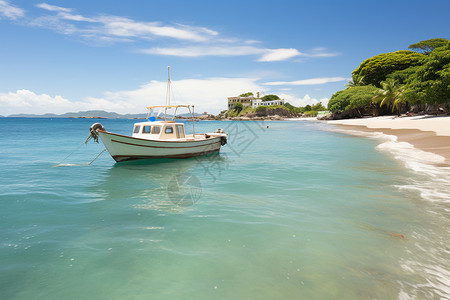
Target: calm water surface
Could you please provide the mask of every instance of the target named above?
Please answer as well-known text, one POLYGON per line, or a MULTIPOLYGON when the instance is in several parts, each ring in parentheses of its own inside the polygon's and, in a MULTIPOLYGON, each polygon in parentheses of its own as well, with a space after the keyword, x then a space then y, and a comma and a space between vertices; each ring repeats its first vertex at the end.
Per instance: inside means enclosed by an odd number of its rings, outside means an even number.
MULTIPOLYGON (((103 148, 102 143, 82 145, 94 120, 74 119, 8 119, 0 119, 0 299, 429 299, 450 298, 450 198, 450 172, 415 159, 424 153, 405 156, 400 144, 385 137, 362 138, 330 131, 326 124, 305 122, 198 122, 196 132, 204 132, 222 128, 230 134, 229 141, 220 154, 196 159, 115 163, 106 151, 91 165, 87 165, 103 148), (58 165, 74 149, 74 153, 58 165)), ((108 131, 130 135, 133 120, 100 120, 108 131)))

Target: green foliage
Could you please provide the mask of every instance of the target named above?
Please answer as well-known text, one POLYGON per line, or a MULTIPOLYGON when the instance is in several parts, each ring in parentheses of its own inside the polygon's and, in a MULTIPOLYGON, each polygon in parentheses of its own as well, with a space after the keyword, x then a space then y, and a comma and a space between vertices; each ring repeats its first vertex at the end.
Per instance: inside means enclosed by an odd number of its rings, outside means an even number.
POLYGON ((242 111, 243 107, 243 104, 239 102, 235 104, 234 109, 234 110, 238 112, 238 113, 242 111))
POLYGON ((437 48, 429 54, 425 63, 421 66, 408 78, 406 86, 405 96, 409 101, 433 104, 445 103, 450 102, 450 41, 445 46, 437 48))
POLYGON ((411 51, 403 50, 392 52, 393 53, 384 53, 365 60, 357 69, 352 72, 352 76, 353 82, 360 82, 366 85, 371 84, 378 87, 381 87, 381 81, 384 81, 388 75, 396 71, 402 70, 413 66, 420 65, 424 62, 425 55, 411 51))
POLYGON ((411 103, 430 104, 435 105, 445 103, 450 103, 450 41, 443 39, 432 39, 410 45, 409 48, 426 54, 403 50, 390 53, 381 54, 365 60, 352 74, 352 80, 346 85, 347 89, 335 93, 331 98, 328 104, 328 109, 333 112, 349 111, 349 115, 362 115, 359 109, 375 108, 374 103, 393 111, 397 109, 398 114, 411 103))
POLYGON ((243 109, 239 111, 234 109, 228 110, 227 113, 229 117, 238 117, 238 116, 253 112, 254 110, 254 109, 248 106, 243 106, 243 109))
POLYGON ((317 117, 318 113, 318 111, 306 111, 303 113, 303 117, 317 117))
POLYGON ((364 85, 364 77, 362 76, 358 76, 360 77, 353 78, 347 83, 349 84, 345 84, 345 86, 350 87, 358 86, 363 85, 364 85))
POLYGON ((253 96, 255 95, 251 92, 246 92, 248 93, 241 94, 240 97, 246 97, 253 96))
POLYGON ((267 107, 265 106, 259 106, 255 109, 257 113, 258 112, 262 112, 267 110, 267 107))
POLYGON ((396 71, 392 73, 387 76, 386 80, 391 79, 392 79, 398 83, 398 84, 402 85, 406 84, 407 80, 415 73, 416 73, 420 66, 413 66, 415 67, 410 67, 406 69, 398 71, 396 71))
POLYGON ((311 107, 311 111, 324 111, 328 109, 322 105, 322 102, 320 102, 316 104, 312 106, 311 107))
POLYGON ((394 79, 390 78, 383 82, 382 83, 382 88, 378 90, 373 98, 374 103, 379 103, 380 107, 384 105, 391 108, 393 112, 396 107, 400 115, 400 105, 405 102, 405 98, 403 94, 404 88, 397 83, 394 79))
POLYGON ((273 94, 270 95, 266 95, 261 98, 262 101, 269 101, 276 100, 280 100, 279 96, 275 95, 271 95, 273 94))
POLYGON ((299 113, 296 111, 300 109, 296 107, 287 102, 284 105, 290 112, 295 113, 299 113))
POLYGON ((335 112, 340 112, 351 109, 357 109, 360 107, 370 106, 372 103, 372 99, 375 95, 378 90, 377 88, 371 85, 366 85, 364 86, 359 86, 349 87, 345 90, 339 91, 333 95, 329 101, 328 106, 328 110, 335 112))
POLYGON ((297 114, 304 112, 304 109, 301 107, 296 107, 287 102, 283 105, 292 113, 297 114))
POLYGON ((420 52, 424 54, 428 54, 432 52, 435 49, 439 47, 445 46, 449 41, 447 39, 441 38, 434 38, 436 39, 425 40, 418 43, 413 44, 408 47, 408 49, 410 49, 414 51, 420 52))

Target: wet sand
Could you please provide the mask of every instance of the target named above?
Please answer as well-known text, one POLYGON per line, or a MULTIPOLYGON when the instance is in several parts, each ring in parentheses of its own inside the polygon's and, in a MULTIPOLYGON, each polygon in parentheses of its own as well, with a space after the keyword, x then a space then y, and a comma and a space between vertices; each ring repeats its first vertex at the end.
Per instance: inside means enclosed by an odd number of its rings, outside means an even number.
POLYGON ((418 149, 440 155, 446 159, 444 165, 450 166, 450 117, 426 117, 397 118, 389 117, 359 119, 345 120, 329 121, 330 124, 341 126, 346 129, 354 129, 367 132, 381 132, 385 134, 397 136, 399 142, 406 142, 411 144, 418 149))

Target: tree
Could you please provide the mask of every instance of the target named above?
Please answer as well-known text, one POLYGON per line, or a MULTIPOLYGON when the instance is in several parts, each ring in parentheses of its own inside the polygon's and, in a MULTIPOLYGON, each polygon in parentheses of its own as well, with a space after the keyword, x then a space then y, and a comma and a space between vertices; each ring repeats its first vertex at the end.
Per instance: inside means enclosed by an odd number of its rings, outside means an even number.
POLYGON ((312 109, 313 108, 309 105, 306 105, 305 107, 305 111, 311 111, 312 109))
POLYGON ((270 95, 266 95, 261 98, 262 101, 269 101, 276 100, 280 100, 279 96, 275 95, 271 95, 273 94, 270 95))
POLYGON ((265 106, 258 106, 256 109, 257 112, 265 112, 267 109, 267 107, 265 106))
POLYGON ((241 112, 243 108, 243 104, 239 102, 235 104, 234 109, 236 111, 239 113, 241 112))
POLYGON ((371 84, 378 87, 381 87, 381 82, 385 80, 388 75, 396 71, 402 70, 410 67, 420 65, 423 63, 426 56, 422 54, 406 50, 401 50, 394 52, 381 54, 365 60, 357 69, 352 72, 352 78, 354 83, 359 82, 366 85, 371 84))
POLYGON ((420 67, 421 66, 414 66, 403 70, 397 71, 394 72, 388 75, 386 79, 392 79, 399 83, 397 84, 404 85, 408 81, 411 76, 417 72, 420 67))
POLYGON ((431 53, 433 50, 439 47, 445 46, 449 41, 447 39, 441 38, 434 38, 436 39, 431 39, 422 41, 418 43, 410 45, 408 48, 414 51, 416 51, 420 53, 427 54, 431 53))
POLYGON ((316 104, 311 107, 311 110, 314 111, 323 111, 327 109, 322 105, 322 103, 320 102, 316 104))
POLYGON ((287 102, 284 105, 289 111, 295 114, 297 114, 301 112, 301 108, 300 107, 296 107, 287 102))
POLYGON ((364 85, 364 76, 361 76, 357 77, 351 80, 346 84, 345 85, 345 86, 350 87, 359 86, 364 85))
POLYGON ((246 92, 248 93, 241 94, 240 97, 246 97, 253 96, 255 95, 251 92, 246 92))
POLYGON ((355 111, 356 115, 362 116, 362 111, 368 109, 372 110, 373 107, 372 100, 378 90, 377 88, 371 85, 366 85, 364 86, 360 86, 348 87, 347 89, 339 91, 333 95, 329 101, 328 106, 328 110, 334 112, 355 111))
POLYGON ((425 63, 421 66, 408 78, 406 86, 405 96, 409 101, 433 104, 445 103, 450 102, 450 42, 445 46, 437 48, 428 55, 425 63))
POLYGON ((403 103, 405 99, 403 94, 404 88, 400 86, 395 80, 391 79, 387 79, 386 81, 382 82, 382 88, 378 90, 376 94, 373 98, 374 103, 379 103, 380 107, 385 105, 392 108, 392 112, 397 108, 398 115, 400 115, 400 107, 402 103, 403 103))

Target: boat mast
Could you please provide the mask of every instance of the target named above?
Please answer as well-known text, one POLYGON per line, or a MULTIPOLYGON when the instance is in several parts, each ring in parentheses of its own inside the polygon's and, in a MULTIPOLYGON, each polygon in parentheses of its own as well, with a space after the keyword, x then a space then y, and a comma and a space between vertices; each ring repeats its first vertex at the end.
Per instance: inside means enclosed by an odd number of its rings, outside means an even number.
MULTIPOLYGON (((169 106, 170 104, 170 83, 171 85, 170 76, 170 66, 168 66, 168 78, 167 82, 166 99, 166 105, 169 106)), ((166 116, 167 108, 165 108, 164 115, 164 120, 166 120, 166 116)))

